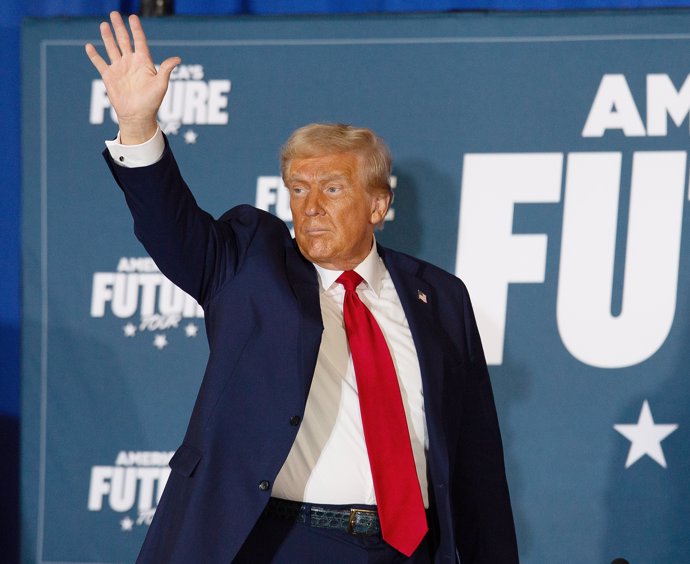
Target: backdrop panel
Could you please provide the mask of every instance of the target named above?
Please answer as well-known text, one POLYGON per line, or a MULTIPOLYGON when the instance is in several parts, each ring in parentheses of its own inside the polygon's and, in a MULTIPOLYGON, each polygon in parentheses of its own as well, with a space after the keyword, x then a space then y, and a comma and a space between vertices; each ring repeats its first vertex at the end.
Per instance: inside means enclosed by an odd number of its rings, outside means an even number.
MULTIPOLYGON (((495 387, 523 563, 609 562, 618 555, 640 564, 690 562, 690 450, 686 427, 690 414, 689 248, 687 155, 690 103, 690 13, 645 14, 479 15, 265 19, 172 19, 146 22, 154 58, 183 57, 159 117, 187 179, 202 206, 216 216, 237 203, 253 203, 290 222, 286 195, 279 179, 277 150, 294 128, 311 121, 341 121, 370 126, 387 139, 395 157, 396 201, 380 240, 454 272, 469 283, 495 387)), ((130 216, 99 152, 117 130, 101 83, 82 50, 85 42, 97 40, 97 21, 27 21, 23 41, 24 205, 23 372, 23 562, 131 563, 136 555, 169 472, 167 462, 182 438, 207 356, 202 311, 163 277, 132 235, 130 216)))

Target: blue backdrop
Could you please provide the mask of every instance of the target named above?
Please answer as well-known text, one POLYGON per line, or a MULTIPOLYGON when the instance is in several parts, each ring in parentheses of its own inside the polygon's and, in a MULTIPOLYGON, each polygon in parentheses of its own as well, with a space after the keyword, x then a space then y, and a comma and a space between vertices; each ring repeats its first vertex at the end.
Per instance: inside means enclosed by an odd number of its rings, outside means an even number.
MULTIPOLYGON (((690 288, 687 152, 690 98, 688 13, 634 14, 383 16, 275 19, 181 19, 147 22, 155 59, 177 54, 183 58, 159 117, 186 176, 202 205, 216 216, 235 203, 250 202, 291 221, 278 175, 277 150, 292 129, 309 121, 343 121, 369 125, 385 137, 394 153, 397 194, 393 213, 380 237, 383 243, 434 262, 466 280, 475 305, 491 371, 503 431, 522 562, 608 562, 621 555, 632 563, 661 564, 689 561, 690 457, 685 425, 690 415, 687 383, 690 288)), ((131 220, 98 152, 116 130, 102 85, 83 53, 83 42, 96 39, 96 21, 29 21, 24 28, 24 109, 24 149, 23 502, 25 562, 127 562, 137 553, 167 475, 167 460, 180 442, 207 354, 199 308, 160 275, 131 234, 131 220)))
MULTIPOLYGON (((103 15, 112 9, 135 11, 138 7, 138 0, 103 0, 96 2, 77 0, 33 0, 29 1, 7 0, 0 7, 0 56, 2 63, 3 87, 0 91, 0 113, 3 125, 3 135, 0 139, 4 163, 0 170, 3 204, 0 208, 0 235, 4 241, 0 248, 0 259, 3 267, 0 274, 0 437, 0 535, 0 552, 8 563, 17 561, 19 521, 18 514, 18 486, 19 346, 20 309, 19 300, 19 197, 20 176, 19 153, 19 49, 20 21, 23 16, 60 16, 103 15)), ((337 0, 282 2, 274 0, 177 0, 177 13, 194 14, 335 12, 340 11, 357 12, 472 9, 511 10, 530 9, 567 10, 581 8, 601 8, 685 6, 688 0, 610 0, 480 0, 470 2, 447 0, 364 0, 360 2, 337 0)), ((644 116, 644 103, 638 100, 639 111, 644 116)), ((516 222, 521 218, 520 210, 516 207, 516 222)))

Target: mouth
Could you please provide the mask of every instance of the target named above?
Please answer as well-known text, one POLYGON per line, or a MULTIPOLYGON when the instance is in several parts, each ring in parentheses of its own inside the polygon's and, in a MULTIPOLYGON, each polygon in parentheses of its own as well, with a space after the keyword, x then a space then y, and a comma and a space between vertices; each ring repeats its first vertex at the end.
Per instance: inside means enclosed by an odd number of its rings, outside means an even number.
POLYGON ((307 235, 311 236, 320 235, 324 234, 328 232, 328 229, 324 227, 310 227, 303 230, 304 234, 307 235))

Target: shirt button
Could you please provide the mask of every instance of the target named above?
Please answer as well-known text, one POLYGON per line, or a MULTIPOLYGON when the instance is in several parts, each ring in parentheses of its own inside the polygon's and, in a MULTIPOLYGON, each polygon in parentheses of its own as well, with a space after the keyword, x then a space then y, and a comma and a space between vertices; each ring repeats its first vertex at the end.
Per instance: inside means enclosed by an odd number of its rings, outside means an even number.
POLYGON ((124 156, 120 156, 119 159, 120 162, 123 162, 125 160, 124 156))
POLYGON ((290 418, 290 425, 295 426, 299 425, 301 421, 301 417, 299 415, 295 415, 290 418))
POLYGON ((259 484, 258 486, 259 490, 263 491, 267 491, 269 489, 270 483, 270 482, 266 480, 262 480, 259 484))

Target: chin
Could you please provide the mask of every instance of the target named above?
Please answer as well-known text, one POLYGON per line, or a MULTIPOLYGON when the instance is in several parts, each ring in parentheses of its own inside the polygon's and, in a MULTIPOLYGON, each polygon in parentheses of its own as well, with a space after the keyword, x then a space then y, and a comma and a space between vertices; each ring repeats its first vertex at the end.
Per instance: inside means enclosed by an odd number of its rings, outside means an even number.
POLYGON ((304 256, 309 260, 314 263, 320 264, 329 263, 331 262, 331 256, 318 253, 310 253, 304 256))
POLYGON ((330 254, 321 249, 309 248, 308 246, 298 245, 303 256, 312 262, 317 262, 328 261, 330 254))

